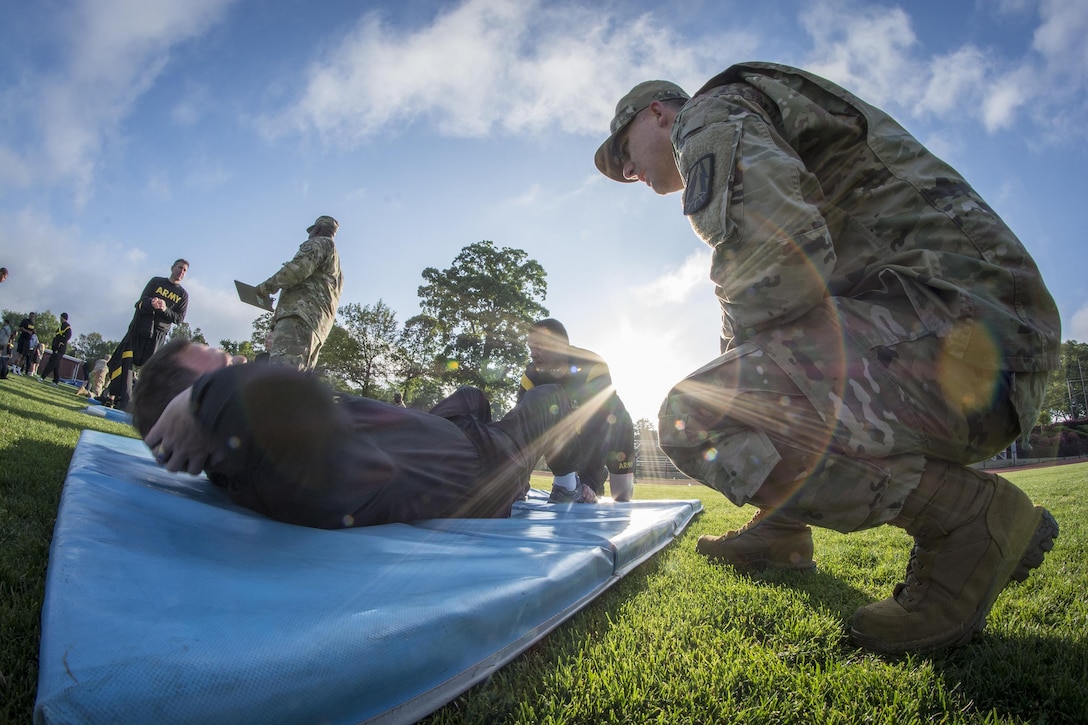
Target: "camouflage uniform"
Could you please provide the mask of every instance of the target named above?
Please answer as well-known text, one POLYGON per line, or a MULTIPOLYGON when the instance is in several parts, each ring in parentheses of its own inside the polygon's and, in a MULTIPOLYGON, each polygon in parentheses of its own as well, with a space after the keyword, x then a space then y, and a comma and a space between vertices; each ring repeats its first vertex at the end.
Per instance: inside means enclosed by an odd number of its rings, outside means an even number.
POLYGON ((828 81, 786 66, 755 63, 734 66, 707 83, 680 111, 671 132, 676 161, 685 183, 684 210, 697 234, 714 250, 711 274, 723 312, 722 355, 676 385, 660 409, 661 445, 681 470, 722 492, 735 504, 761 503, 757 494, 781 459, 819 461, 807 478, 799 476, 782 512, 791 518, 845 532, 878 525, 896 517, 930 459, 965 464, 991 456, 1036 423, 1048 373, 1058 362, 1059 320, 1056 308, 1024 246, 958 173, 929 152, 889 116, 828 81))
POLYGON ((270 361, 294 366, 301 370, 312 370, 316 365, 320 350, 332 328, 343 283, 339 257, 332 237, 338 228, 337 222, 330 217, 319 217, 309 229, 311 235, 300 247, 296 255, 275 274, 257 286, 258 294, 268 295, 282 289, 272 321, 272 331, 268 349, 270 361))

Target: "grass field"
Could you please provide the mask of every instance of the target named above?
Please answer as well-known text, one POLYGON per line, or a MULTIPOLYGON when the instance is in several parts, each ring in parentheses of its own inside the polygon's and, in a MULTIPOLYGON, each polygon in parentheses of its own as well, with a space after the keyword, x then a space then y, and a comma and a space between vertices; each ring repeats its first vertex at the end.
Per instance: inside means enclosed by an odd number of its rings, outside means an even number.
MULTIPOLYGON (((637 483, 637 498, 702 499, 705 509, 674 544, 640 567, 535 646, 426 720, 434 723, 1088 723, 1088 505, 1085 501, 1088 463, 1010 472, 1007 476, 1052 511, 1063 528, 1055 549, 1026 582, 1009 587, 992 609, 987 630, 965 648, 922 655, 878 658, 851 645, 845 634, 851 614, 860 605, 887 596, 905 569, 911 541, 903 532, 888 526, 847 536, 820 529, 814 532, 818 570, 810 574, 774 573, 746 577, 696 556, 693 543, 703 533, 718 533, 746 522, 752 510, 735 508, 718 494, 698 485, 637 483)), ((49 543, 60 491, 73 446, 84 427, 129 436, 127 427, 82 414, 86 402, 65 389, 14 376, 0 383, 0 722, 29 723, 36 689, 39 624, 49 543)))

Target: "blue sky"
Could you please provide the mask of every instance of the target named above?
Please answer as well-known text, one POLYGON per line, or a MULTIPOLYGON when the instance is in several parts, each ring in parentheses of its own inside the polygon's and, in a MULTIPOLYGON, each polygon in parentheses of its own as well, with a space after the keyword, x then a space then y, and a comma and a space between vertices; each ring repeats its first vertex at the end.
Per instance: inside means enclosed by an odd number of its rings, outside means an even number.
POLYGON ((707 277, 709 256, 682 216, 680 195, 658 197, 640 185, 617 185, 597 173, 592 161, 620 95, 641 80, 667 77, 691 91, 735 61, 766 60, 800 66, 829 77, 884 109, 964 174, 1027 244, 1062 310, 1063 338, 1088 341, 1088 287, 1082 230, 1088 155, 1088 4, 1082 0, 910 2, 676 0, 655 2, 534 2, 530 0, 323 2, 311 0, 43 0, 0 7, 0 263, 13 273, 0 288, 0 309, 69 311, 74 330, 120 339, 142 285, 180 256, 190 260, 188 321, 210 339, 248 339, 255 310, 236 300, 232 279, 260 282, 293 254, 315 216, 330 213, 342 223, 338 241, 346 277, 342 303, 386 301, 403 321, 417 313, 422 268, 448 266, 462 247, 484 239, 525 250, 548 271, 550 313, 567 323, 573 343, 597 350, 609 360, 619 392, 636 417, 653 417, 670 385, 718 353, 718 309, 707 277))

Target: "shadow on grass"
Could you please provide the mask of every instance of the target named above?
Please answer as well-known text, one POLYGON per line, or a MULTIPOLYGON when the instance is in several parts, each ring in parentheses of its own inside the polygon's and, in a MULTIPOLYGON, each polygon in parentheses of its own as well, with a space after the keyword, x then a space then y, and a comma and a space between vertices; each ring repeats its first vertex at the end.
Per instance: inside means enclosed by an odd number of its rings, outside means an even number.
MULTIPOLYGON (((787 587, 803 595, 810 605, 825 610, 843 623, 842 654, 845 658, 870 657, 892 666, 910 670, 930 666, 944 684, 945 692, 956 693, 957 699, 970 704, 972 711, 986 713, 992 711, 1004 719, 1043 720, 1058 723, 1088 723, 1088 643, 1082 640, 1072 640, 1059 634, 1025 636, 1009 633, 991 616, 989 626, 964 646, 899 655, 875 655, 855 646, 849 638, 849 627, 854 611, 872 600, 866 593, 841 581, 836 575, 818 570, 814 572, 769 572, 751 576, 752 581, 778 587, 787 587)), ((946 704, 935 701, 928 704, 932 714, 947 714, 946 704)))
MULTIPOLYGON (((69 411, 72 416, 78 416, 85 419, 85 423, 78 419, 58 416, 47 411, 33 412, 7 404, 0 403, 0 413, 6 413, 22 419, 48 425, 66 431, 73 431, 77 434, 86 429, 92 429, 115 434, 121 434, 134 431, 130 425, 123 423, 89 415, 83 412, 83 407, 69 411)), ((44 401, 51 403, 55 401, 44 401)))

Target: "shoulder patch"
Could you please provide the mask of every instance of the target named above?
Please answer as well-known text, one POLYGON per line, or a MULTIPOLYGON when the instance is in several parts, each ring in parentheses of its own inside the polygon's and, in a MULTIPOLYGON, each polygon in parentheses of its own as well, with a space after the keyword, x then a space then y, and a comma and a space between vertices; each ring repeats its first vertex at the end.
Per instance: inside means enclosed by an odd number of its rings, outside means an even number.
POLYGON ((686 183, 683 201, 683 213, 689 216, 703 209, 709 203, 713 189, 715 153, 708 153, 700 158, 691 165, 686 177, 686 183))

